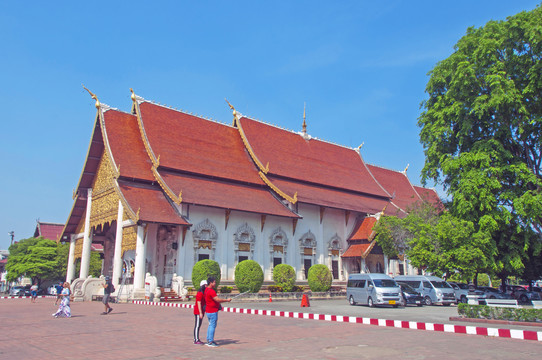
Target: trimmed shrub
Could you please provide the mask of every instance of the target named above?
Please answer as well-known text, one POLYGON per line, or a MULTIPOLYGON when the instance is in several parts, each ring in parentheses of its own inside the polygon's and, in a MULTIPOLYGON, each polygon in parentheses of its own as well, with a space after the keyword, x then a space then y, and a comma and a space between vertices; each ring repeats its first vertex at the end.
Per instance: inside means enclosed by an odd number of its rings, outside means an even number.
POLYGON ((284 292, 291 292, 295 283, 295 279, 296 275, 293 267, 287 264, 280 264, 275 266, 273 270, 273 279, 276 285, 281 286, 284 292))
POLYGON ((235 272, 235 284, 240 293, 248 292, 253 293, 258 293, 263 283, 264 278, 264 274, 260 265, 256 261, 252 260, 245 260, 236 265, 235 272))
POLYGON ((205 259, 197 262, 194 266, 192 270, 192 283, 195 288, 199 288, 199 283, 200 285, 201 280, 206 280, 210 276, 216 277, 216 284, 215 289, 219 288, 221 277, 221 273, 219 264, 215 261, 209 259, 205 259))
POLYGON ((304 291, 304 287, 302 286, 294 285, 292 288, 291 292, 302 292, 304 291))
POLYGON ((542 321, 542 309, 508 308, 485 306, 487 305, 469 305, 460 303, 458 306, 458 314, 467 318, 477 318, 501 320, 536 322, 542 321))
POLYGON ((323 264, 316 264, 311 266, 308 272, 308 284, 312 292, 324 292, 328 291, 331 287, 332 281, 332 276, 330 271, 328 267, 323 264))

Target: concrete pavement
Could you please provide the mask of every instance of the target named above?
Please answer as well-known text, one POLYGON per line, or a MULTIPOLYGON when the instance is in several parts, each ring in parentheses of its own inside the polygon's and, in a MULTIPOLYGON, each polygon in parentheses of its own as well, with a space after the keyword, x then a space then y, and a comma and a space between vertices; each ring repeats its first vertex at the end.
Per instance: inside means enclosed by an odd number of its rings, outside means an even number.
MULTIPOLYGON (((445 358, 488 359, 537 358, 542 348, 540 342, 390 328, 382 328, 368 325, 319 321, 229 313, 220 313, 215 339, 220 347, 214 348, 192 344, 193 317, 191 309, 157 307, 129 304, 113 304, 114 311, 108 315, 100 315, 104 306, 98 302, 72 303, 73 318, 67 319, 55 319, 50 316, 56 309, 53 299, 41 299, 33 305, 28 299, 9 300, 0 300, 0 359, 54 358, 59 359, 155 359, 219 359, 253 359, 259 357, 278 359, 341 359, 348 358, 379 359, 383 357, 396 356, 402 359, 440 359, 445 358)), ((315 312, 320 307, 335 306, 312 301, 310 311, 315 312)), ((283 307, 289 304, 274 302, 260 305, 283 307)), ((200 338, 205 339, 207 323, 205 319, 200 338)), ((248 305, 231 303, 232 306, 241 307, 248 305)), ((364 311, 368 308, 356 307, 357 311, 364 311)))

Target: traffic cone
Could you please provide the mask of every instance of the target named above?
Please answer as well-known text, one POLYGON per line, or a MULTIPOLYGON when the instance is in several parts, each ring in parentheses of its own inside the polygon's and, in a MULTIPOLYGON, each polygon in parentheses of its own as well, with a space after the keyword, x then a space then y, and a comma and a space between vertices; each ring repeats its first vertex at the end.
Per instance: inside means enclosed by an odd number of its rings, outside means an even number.
POLYGON ((269 302, 272 302, 271 292, 269 295, 269 302))
POLYGON ((310 307, 310 304, 309 299, 307 294, 303 294, 301 305, 301 307, 310 307))

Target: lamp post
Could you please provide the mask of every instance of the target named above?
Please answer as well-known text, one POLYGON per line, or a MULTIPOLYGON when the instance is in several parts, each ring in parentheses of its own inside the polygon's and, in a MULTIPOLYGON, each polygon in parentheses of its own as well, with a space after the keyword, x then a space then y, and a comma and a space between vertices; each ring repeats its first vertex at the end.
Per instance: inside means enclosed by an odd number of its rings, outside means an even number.
POLYGON ((14 237, 14 231, 11 231, 7 233, 10 235, 11 239, 11 243, 10 245, 14 244, 13 243, 14 237))

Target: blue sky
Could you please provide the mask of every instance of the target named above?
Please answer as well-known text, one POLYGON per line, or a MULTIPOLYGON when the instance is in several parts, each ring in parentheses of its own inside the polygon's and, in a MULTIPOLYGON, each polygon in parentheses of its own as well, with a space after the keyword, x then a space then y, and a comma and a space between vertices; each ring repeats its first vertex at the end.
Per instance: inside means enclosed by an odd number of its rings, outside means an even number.
POLYGON ((480 26, 535 7, 539 1, 486 1, 272 1, 208 1, 204 2, 168 1, 21 2, 7 1, 0 2, 0 103, 2 123, 0 155, 0 250, 9 246, 9 231, 15 231, 15 241, 32 236, 37 219, 47 222, 65 223, 72 205, 72 191, 76 186, 84 163, 95 115, 94 102, 82 88, 83 84, 96 94, 102 102, 125 111, 130 111, 130 87, 142 97, 224 122, 231 122, 232 115, 223 98, 228 99, 241 113, 288 129, 301 130, 303 106, 306 102, 308 131, 312 136, 353 148, 364 142, 362 154, 367 162, 398 170, 410 164, 408 174, 413 184, 419 184, 424 158, 416 124, 429 72, 437 62, 449 56, 455 44, 470 26, 480 26))

